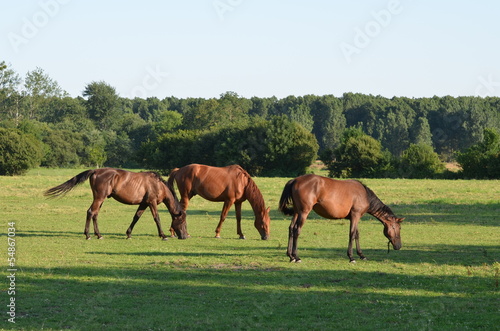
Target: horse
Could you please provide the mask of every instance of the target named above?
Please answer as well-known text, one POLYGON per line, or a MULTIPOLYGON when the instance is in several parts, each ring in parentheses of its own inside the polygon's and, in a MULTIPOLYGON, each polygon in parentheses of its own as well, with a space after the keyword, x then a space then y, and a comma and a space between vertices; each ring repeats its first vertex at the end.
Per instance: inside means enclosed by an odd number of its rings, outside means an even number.
POLYGON ((352 252, 352 244, 355 240, 357 253, 362 260, 366 260, 360 247, 359 240, 358 222, 365 213, 369 213, 380 221, 384 226, 384 234, 389 240, 388 247, 391 242, 394 250, 399 250, 402 246, 400 235, 400 226, 404 218, 397 218, 389 208, 367 186, 356 180, 337 180, 316 175, 308 174, 288 181, 283 190, 279 203, 279 209, 283 214, 293 216, 289 228, 289 237, 287 254, 291 262, 302 262, 297 253, 297 242, 302 228, 311 210, 323 217, 329 219, 350 219, 349 240, 347 252, 350 262, 355 263, 352 252))
POLYGON ((167 237, 162 230, 157 205, 163 202, 167 206, 172 218, 172 227, 180 240, 188 237, 186 219, 186 215, 180 206, 178 199, 160 175, 154 172, 143 172, 137 173, 115 168, 101 168, 82 172, 69 180, 44 192, 44 195, 50 198, 59 196, 63 196, 75 187, 89 179, 90 185, 93 195, 93 201, 87 212, 86 222, 84 232, 87 240, 91 239, 89 232, 90 221, 93 220, 94 232, 98 239, 103 238, 99 230, 97 220, 99 211, 105 199, 111 197, 122 203, 130 205, 139 205, 137 210, 129 227, 126 232, 127 239, 130 239, 133 228, 147 207, 149 207, 151 211, 158 230, 158 234, 163 240, 167 240, 167 237))
POLYGON ((174 190, 173 185, 175 179, 180 194, 180 203, 183 210, 186 211, 188 207, 189 201, 193 196, 198 195, 207 200, 215 202, 224 202, 218 225, 215 231, 215 237, 220 238, 221 227, 231 206, 235 205, 237 224, 237 233, 240 239, 246 239, 241 229, 241 205, 247 199, 253 210, 255 217, 254 225, 261 236, 262 241, 268 239, 270 231, 270 225, 269 208, 266 209, 264 199, 259 189, 248 173, 243 168, 238 165, 232 165, 224 167, 216 167, 198 164, 191 164, 181 168, 177 168, 172 171, 168 179, 168 183, 172 191, 174 190))

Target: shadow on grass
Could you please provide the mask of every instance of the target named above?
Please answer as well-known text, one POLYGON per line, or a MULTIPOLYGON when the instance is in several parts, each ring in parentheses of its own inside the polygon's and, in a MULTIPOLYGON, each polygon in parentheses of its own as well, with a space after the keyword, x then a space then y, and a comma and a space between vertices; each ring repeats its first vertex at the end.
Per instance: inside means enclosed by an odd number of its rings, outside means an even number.
POLYGON ((364 271, 359 267, 348 270, 301 270, 297 268, 211 268, 188 265, 149 264, 115 268, 76 267, 46 268, 25 268, 19 280, 22 290, 16 298, 18 305, 16 326, 27 329, 44 327, 58 329, 68 328, 89 329, 108 327, 116 329, 150 329, 197 330, 240 329, 295 330, 326 329, 407 329, 409 324, 414 328, 450 329, 477 328, 494 329, 496 324, 498 292, 492 276, 458 275, 443 276, 415 275, 410 276, 388 270, 382 272, 364 271), (353 311, 359 312, 354 318, 347 318, 353 311))
MULTIPOLYGON (((400 250, 396 251, 391 248, 388 253, 387 249, 362 249, 368 261, 392 261, 398 263, 413 264, 430 263, 428 264, 448 265, 479 266, 485 264, 489 264, 500 261, 500 246, 453 245, 438 244, 426 248, 404 247, 400 250)), ((326 248, 306 247, 299 247, 299 255, 304 262, 310 259, 321 259, 336 258, 340 256, 347 257, 347 246, 344 251, 337 248, 326 248)), ((354 248, 353 253, 356 259, 359 261, 354 248)))

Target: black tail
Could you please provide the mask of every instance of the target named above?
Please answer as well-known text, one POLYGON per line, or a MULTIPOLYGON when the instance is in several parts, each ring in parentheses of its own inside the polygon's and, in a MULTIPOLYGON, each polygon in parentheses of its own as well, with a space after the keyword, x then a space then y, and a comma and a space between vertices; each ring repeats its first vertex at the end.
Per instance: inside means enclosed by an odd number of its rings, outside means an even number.
POLYGON ((93 174, 95 170, 88 170, 79 174, 67 181, 63 183, 44 192, 44 196, 51 198, 57 197, 63 195, 64 195, 70 191, 76 186, 84 182, 93 174))
POLYGON ((283 214, 288 215, 293 215, 294 213, 293 205, 292 192, 292 188, 295 182, 295 179, 291 179, 293 180, 288 181, 283 190, 279 203, 279 209, 283 214))

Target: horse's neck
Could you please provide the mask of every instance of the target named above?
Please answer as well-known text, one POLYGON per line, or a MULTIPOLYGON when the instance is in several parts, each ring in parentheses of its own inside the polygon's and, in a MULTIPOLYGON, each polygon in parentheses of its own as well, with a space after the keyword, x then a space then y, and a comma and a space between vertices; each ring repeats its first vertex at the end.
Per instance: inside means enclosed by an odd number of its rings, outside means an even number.
POLYGON ((254 214, 261 213, 264 209, 265 211, 265 204, 264 199, 261 193, 258 189, 256 185, 251 178, 249 178, 249 182, 246 188, 245 187, 245 192, 246 198, 250 204, 254 212, 254 214))
POLYGON ((368 211, 368 213, 380 220, 382 223, 386 220, 391 216, 393 216, 393 213, 391 209, 380 200, 377 197, 376 201, 372 201, 372 202, 368 211))

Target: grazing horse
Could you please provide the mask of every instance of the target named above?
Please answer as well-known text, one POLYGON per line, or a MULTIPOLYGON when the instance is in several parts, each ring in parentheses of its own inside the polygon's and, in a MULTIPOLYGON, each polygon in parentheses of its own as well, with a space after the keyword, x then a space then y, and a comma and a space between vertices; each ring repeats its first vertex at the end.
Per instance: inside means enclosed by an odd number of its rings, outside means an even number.
POLYGON ((357 253, 362 260, 366 259, 361 250, 359 240, 358 221, 367 212, 378 219, 384 226, 384 233, 396 251, 402 247, 400 235, 400 224, 405 218, 397 218, 390 209, 377 197, 373 191, 358 181, 352 180, 339 180, 313 175, 304 175, 291 180, 285 185, 279 204, 279 210, 286 215, 293 215, 289 230, 289 239, 287 253, 291 262, 301 262, 297 254, 297 241, 303 226, 311 209, 323 217, 329 219, 340 219, 345 218, 350 220, 349 241, 347 254, 351 262, 355 262, 352 253, 352 243, 355 239, 357 253))
POLYGON ((241 239, 246 239, 241 229, 241 205, 247 199, 253 210, 255 217, 254 225, 260 234, 263 240, 268 239, 270 231, 270 225, 269 208, 265 209, 265 203, 262 194, 248 173, 238 165, 233 165, 225 167, 215 167, 197 164, 191 164, 180 168, 174 169, 169 176, 168 183, 172 191, 174 190, 173 185, 174 179, 177 184, 180 194, 180 203, 184 211, 186 211, 190 200, 193 196, 198 195, 207 200, 215 202, 224 202, 218 225, 215 231, 215 237, 220 238, 221 227, 231 206, 235 205, 237 224, 237 233, 241 239))
POLYGON ((162 229, 158 212, 157 205, 163 202, 167 206, 172 218, 172 227, 180 240, 187 238, 186 217, 185 213, 180 206, 179 201, 159 174, 152 172, 144 172, 136 173, 114 168, 102 168, 100 169, 88 170, 81 173, 63 183, 46 191, 44 195, 50 197, 55 197, 63 195, 73 189, 76 185, 80 184, 89 179, 93 195, 93 201, 87 212, 86 223, 84 233, 87 240, 91 238, 89 234, 89 229, 90 221, 93 221, 95 235, 100 239, 103 239, 98 228, 97 218, 100 209, 105 199, 111 197, 120 202, 126 204, 139 206, 126 233, 127 239, 131 238, 132 229, 148 206, 152 213, 158 229, 159 236, 165 241, 167 238, 162 229))

